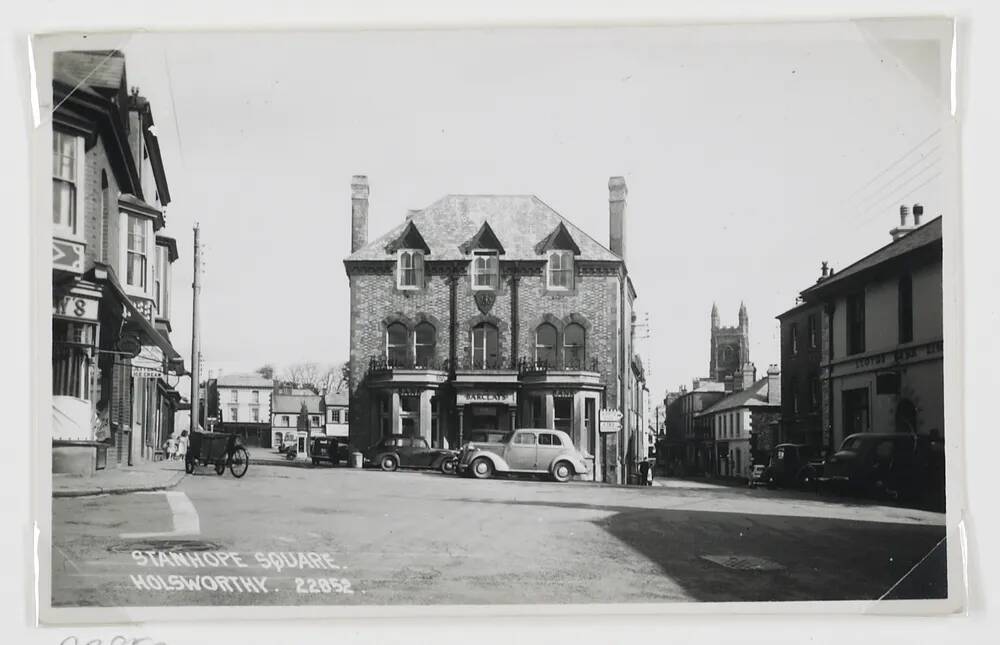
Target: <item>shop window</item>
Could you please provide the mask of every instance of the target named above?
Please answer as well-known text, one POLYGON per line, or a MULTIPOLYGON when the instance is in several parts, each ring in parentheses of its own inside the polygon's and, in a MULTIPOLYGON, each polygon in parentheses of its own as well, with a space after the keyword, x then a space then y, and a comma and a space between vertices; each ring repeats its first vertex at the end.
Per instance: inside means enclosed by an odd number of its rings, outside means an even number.
POLYGON ((53 320, 52 372, 53 378, 53 395, 77 397, 83 399, 90 399, 90 374, 91 360, 88 347, 94 344, 94 325, 61 320, 53 320))
POLYGON ((472 286, 473 290, 496 290, 499 282, 499 268, 498 255, 496 251, 474 251, 471 265, 472 273, 472 286))
POLYGON ((846 309, 847 319, 847 352, 849 355, 865 352, 865 294, 862 292, 848 296, 846 309))
POLYGON ((554 429, 561 430, 567 432, 571 432, 572 428, 572 418, 573 398, 554 398, 554 429))
POLYGON ((499 347, 498 330, 494 325, 487 323, 480 323, 473 328, 472 332, 473 366, 479 368, 497 367, 499 362, 499 347))
POLYGON ((390 366, 406 366, 408 357, 407 328, 401 323, 392 323, 387 327, 386 336, 386 357, 390 366))
POLYGON ((571 323, 565 327, 563 339, 564 367, 571 369, 583 369, 585 362, 585 338, 586 334, 584 328, 580 325, 576 323, 571 323))
POLYGON ((433 325, 426 322, 422 322, 415 327, 414 334, 415 360, 416 367, 429 367, 433 362, 435 356, 436 336, 436 331, 433 325))
POLYGON ((419 289, 423 282, 424 264, 423 252, 416 250, 399 250, 397 260, 397 288, 405 290, 414 290, 419 289))
POLYGON ((535 362, 546 365, 555 365, 557 353, 556 355, 557 332, 555 327, 548 323, 543 323, 537 328, 535 336, 535 362))
POLYGON ((909 275, 905 275, 899 280, 898 287, 898 325, 899 343, 907 343, 913 341, 913 301, 912 280, 909 275))

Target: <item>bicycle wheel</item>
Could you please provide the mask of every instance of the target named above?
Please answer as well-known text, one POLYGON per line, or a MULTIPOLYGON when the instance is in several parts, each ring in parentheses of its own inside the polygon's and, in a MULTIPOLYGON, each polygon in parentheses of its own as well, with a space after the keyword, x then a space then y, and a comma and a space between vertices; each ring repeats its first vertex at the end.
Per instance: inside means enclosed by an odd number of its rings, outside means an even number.
POLYGON ((229 465, 232 475, 236 478, 240 478, 247 472, 249 464, 249 453, 244 447, 240 446, 233 451, 231 456, 229 465))

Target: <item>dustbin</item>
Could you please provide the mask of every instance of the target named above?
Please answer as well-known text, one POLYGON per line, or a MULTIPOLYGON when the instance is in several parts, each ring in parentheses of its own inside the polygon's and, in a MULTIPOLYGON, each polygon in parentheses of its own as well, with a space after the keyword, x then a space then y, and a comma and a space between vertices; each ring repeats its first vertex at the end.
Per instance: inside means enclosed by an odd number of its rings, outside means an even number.
POLYGON ((363 468, 363 457, 362 453, 358 452, 352 452, 350 455, 350 466, 353 468, 363 468))

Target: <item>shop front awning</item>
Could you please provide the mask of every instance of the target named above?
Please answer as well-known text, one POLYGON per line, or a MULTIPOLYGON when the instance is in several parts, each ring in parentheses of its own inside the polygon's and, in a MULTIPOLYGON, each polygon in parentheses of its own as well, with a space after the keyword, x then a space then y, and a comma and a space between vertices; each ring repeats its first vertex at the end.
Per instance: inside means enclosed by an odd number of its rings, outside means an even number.
POLYGON ((145 316, 133 302, 113 273, 108 272, 104 283, 107 294, 113 297, 123 305, 123 317, 122 334, 135 334, 143 345, 155 346, 161 350, 168 370, 179 375, 184 373, 183 359, 167 338, 163 336, 145 316))

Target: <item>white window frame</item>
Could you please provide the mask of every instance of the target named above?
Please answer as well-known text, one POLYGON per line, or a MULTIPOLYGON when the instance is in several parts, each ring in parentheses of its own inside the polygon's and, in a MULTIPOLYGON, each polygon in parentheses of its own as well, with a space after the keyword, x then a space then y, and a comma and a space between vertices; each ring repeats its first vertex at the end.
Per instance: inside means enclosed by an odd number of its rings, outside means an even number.
POLYGON ((423 252, 417 249, 401 249, 397 251, 396 274, 396 285, 398 290, 419 290, 423 284, 424 266, 424 261, 423 252), (403 279, 404 271, 413 271, 414 277, 413 284, 404 284, 403 279), (403 263, 405 258, 409 258, 412 266, 404 268, 403 263))
POLYGON ((548 262, 546 270, 546 284, 548 290, 565 291, 573 290, 574 284, 574 259, 572 251, 560 250, 554 250, 549 252, 548 257, 548 262), (557 271, 561 273, 566 272, 568 276, 567 285, 554 284, 553 280, 553 276, 557 271), (555 267, 555 262, 558 257, 559 267, 555 267), (565 264, 568 260, 568 266, 565 264))
POLYGON ((122 274, 127 292, 138 295, 147 296, 150 286, 150 273, 152 264, 149 260, 151 253, 151 245, 153 241, 152 228, 152 221, 147 218, 122 211, 123 224, 120 236, 122 253, 121 264, 122 274), (129 224, 132 217, 143 226, 143 243, 142 255, 145 259, 143 272, 140 284, 132 284, 128 280, 129 253, 138 253, 139 251, 129 251, 129 224))
MULTIPOLYGON (((57 225, 53 220, 53 230, 56 235, 82 241, 85 237, 84 227, 85 223, 85 197, 84 193, 85 153, 84 138, 63 132, 53 131, 53 148, 58 137, 71 138, 74 142, 74 175, 73 179, 57 177, 52 167, 53 191, 52 200, 54 209, 55 194, 53 185, 56 180, 67 182, 74 187, 74 220, 72 224, 60 221, 57 225)), ((55 150, 51 151, 54 163, 55 150)))
POLYGON ((499 285, 499 255, 497 251, 488 249, 477 249, 472 251, 472 260, 470 263, 470 274, 472 290, 477 291, 494 291, 498 289, 499 285), (486 277, 488 284, 479 284, 479 278, 486 277), (483 261, 482 266, 479 261, 483 261))
POLYGON ((230 405, 230 412, 231 422, 238 422, 238 406, 230 405))
POLYGON ((254 423, 260 423, 260 411, 259 406, 252 406, 248 409, 250 409, 250 421, 254 423))
POLYGON ((239 401, 238 393, 238 389, 231 389, 230 392, 230 397, 229 402, 232 403, 238 403, 239 401))
POLYGON ((259 405, 260 401, 260 392, 257 390, 251 390, 251 403, 255 405, 259 405))

